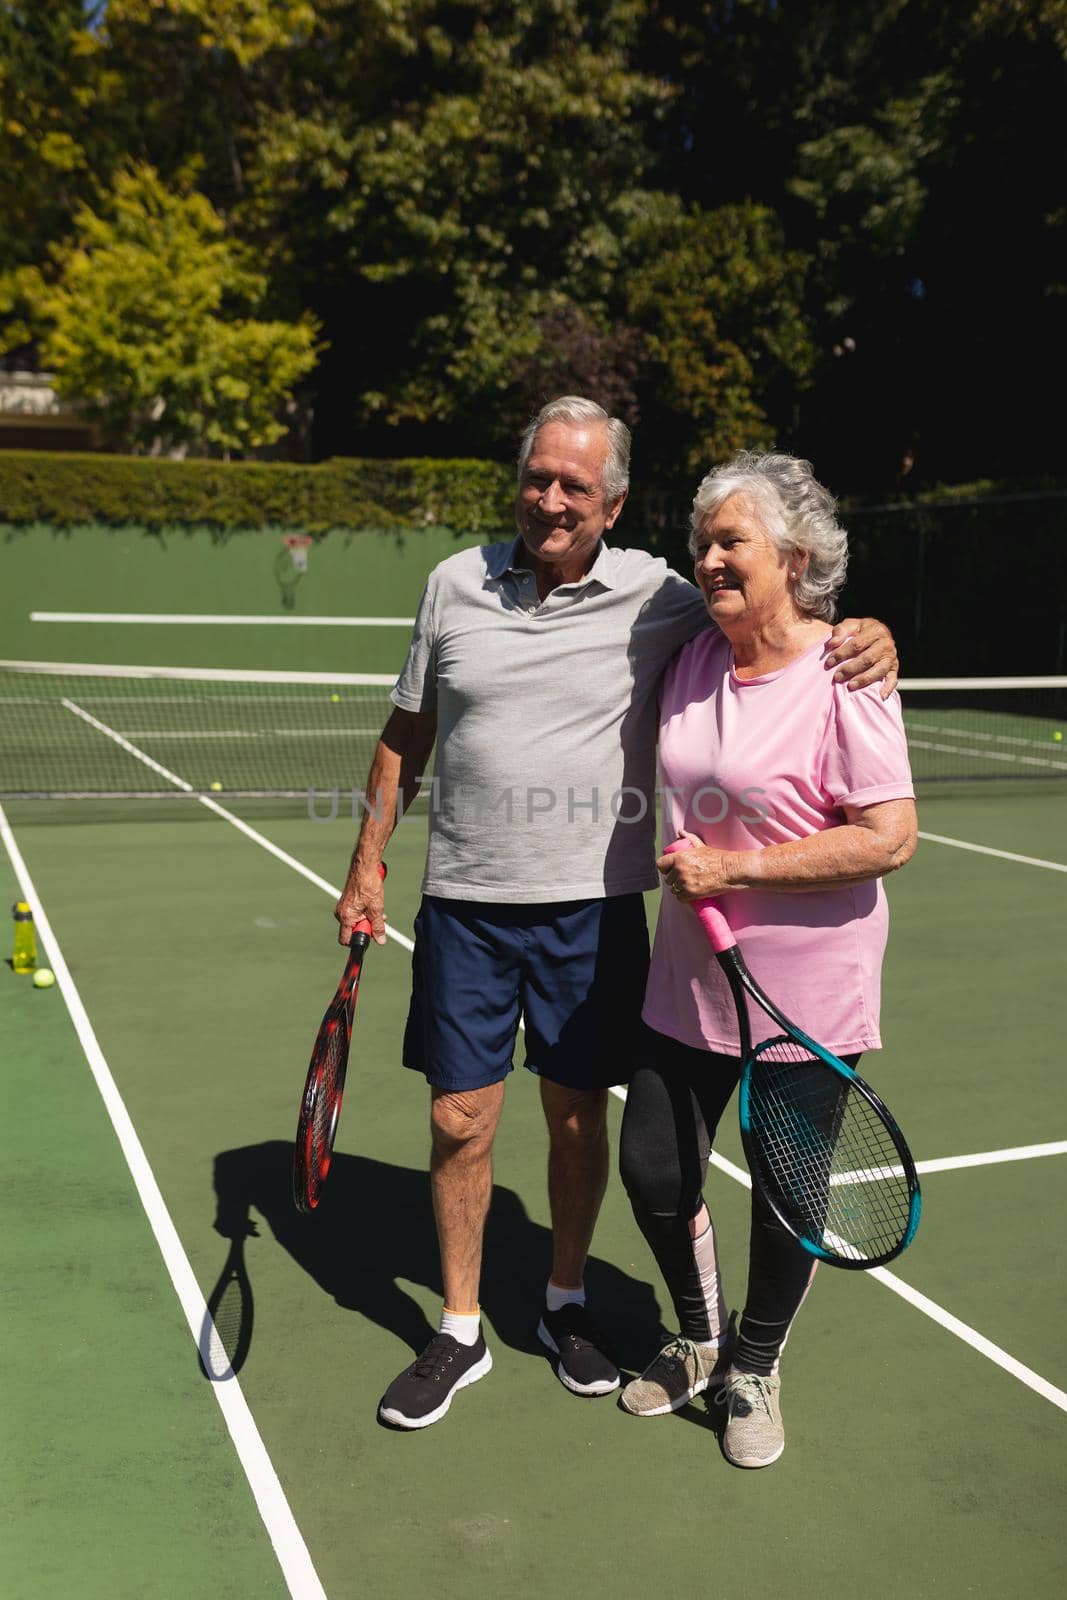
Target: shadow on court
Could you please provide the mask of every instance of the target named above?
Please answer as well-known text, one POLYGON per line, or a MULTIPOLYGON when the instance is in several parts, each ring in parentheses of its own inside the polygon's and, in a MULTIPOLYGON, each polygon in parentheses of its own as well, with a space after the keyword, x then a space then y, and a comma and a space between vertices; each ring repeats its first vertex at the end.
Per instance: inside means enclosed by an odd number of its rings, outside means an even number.
MULTIPOLYGON (((298 1214, 292 1201, 292 1144, 273 1140, 221 1153, 215 1160, 216 1231, 231 1243, 226 1262, 209 1302, 223 1351, 201 1339, 201 1365, 207 1377, 224 1377, 226 1368, 239 1371, 251 1348, 254 1299, 244 1262, 243 1239, 260 1233, 253 1211, 266 1222, 277 1241, 336 1303, 372 1320, 419 1352, 434 1332, 421 1308, 396 1281, 405 1279, 442 1293, 428 1172, 348 1154, 335 1154, 325 1195, 315 1214, 298 1214)), ((535 1332, 551 1260, 550 1230, 530 1219, 521 1200, 512 1190, 496 1185, 486 1233, 482 1294, 483 1311, 495 1335, 515 1350, 545 1356, 535 1332)), ((651 1285, 634 1278, 596 1256, 589 1257, 585 1285, 596 1317, 611 1333, 623 1368, 639 1371, 659 1337, 660 1309, 651 1285)))

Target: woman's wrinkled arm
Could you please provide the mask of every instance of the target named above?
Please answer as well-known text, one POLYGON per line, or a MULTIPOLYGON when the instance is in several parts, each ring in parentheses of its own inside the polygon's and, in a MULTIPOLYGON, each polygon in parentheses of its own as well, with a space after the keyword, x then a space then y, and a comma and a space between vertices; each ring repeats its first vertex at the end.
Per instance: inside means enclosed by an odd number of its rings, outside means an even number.
POLYGON ((695 835, 686 835, 695 846, 692 850, 659 857, 657 865, 673 892, 676 883, 678 898, 691 900, 735 890, 761 889, 784 893, 828 890, 883 877, 908 863, 917 845, 917 815, 913 799, 896 799, 864 807, 844 807, 845 822, 802 839, 748 851, 728 852, 704 845, 695 835))

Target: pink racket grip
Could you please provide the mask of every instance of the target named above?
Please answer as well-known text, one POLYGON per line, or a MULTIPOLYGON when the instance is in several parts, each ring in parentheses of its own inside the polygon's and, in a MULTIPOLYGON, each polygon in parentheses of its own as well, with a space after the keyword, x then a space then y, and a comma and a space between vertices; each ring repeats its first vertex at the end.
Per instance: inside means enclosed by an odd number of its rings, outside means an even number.
MULTIPOLYGON (((690 902, 715 952, 721 953, 735 946, 736 942, 728 923, 713 897, 705 897, 690 902)), ((669 854, 693 848, 690 841, 683 838, 675 841, 666 847, 664 853, 669 854)))

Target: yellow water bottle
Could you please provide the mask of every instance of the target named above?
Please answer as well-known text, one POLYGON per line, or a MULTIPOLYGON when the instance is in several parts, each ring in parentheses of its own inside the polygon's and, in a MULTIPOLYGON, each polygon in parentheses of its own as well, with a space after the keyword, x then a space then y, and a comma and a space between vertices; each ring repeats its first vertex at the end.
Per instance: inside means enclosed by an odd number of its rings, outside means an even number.
POLYGON ((15 973, 32 974, 36 968, 37 957, 34 926, 30 907, 25 901, 18 901, 13 908, 13 915, 15 924, 14 945, 12 964, 15 973))

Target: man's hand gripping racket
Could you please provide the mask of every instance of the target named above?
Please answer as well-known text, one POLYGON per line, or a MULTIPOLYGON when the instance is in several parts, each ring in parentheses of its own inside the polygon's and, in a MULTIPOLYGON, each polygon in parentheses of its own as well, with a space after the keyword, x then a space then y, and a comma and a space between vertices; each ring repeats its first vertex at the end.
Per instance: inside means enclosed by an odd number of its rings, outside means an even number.
MULTIPOLYGON (((691 902, 727 979, 736 1009, 743 1066, 739 1092, 740 1132, 752 1179, 783 1226, 816 1258, 844 1268, 870 1268, 891 1261, 909 1245, 920 1223, 921 1195, 914 1162, 898 1125, 874 1091, 843 1061, 798 1029, 769 999, 750 974, 726 920, 713 897, 691 902), (746 994, 752 997, 783 1032, 753 1048, 746 994)), ((666 854, 691 848, 690 840, 682 839, 667 847, 666 854)))
MULTIPOLYGON (((330 1167, 344 1089, 355 1008, 365 953, 372 937, 371 922, 365 918, 355 923, 349 945, 349 953, 338 988, 319 1028, 305 1082, 294 1149, 293 1190, 295 1206, 303 1213, 317 1208, 330 1167)), ((383 880, 387 871, 383 862, 379 869, 383 880)))

